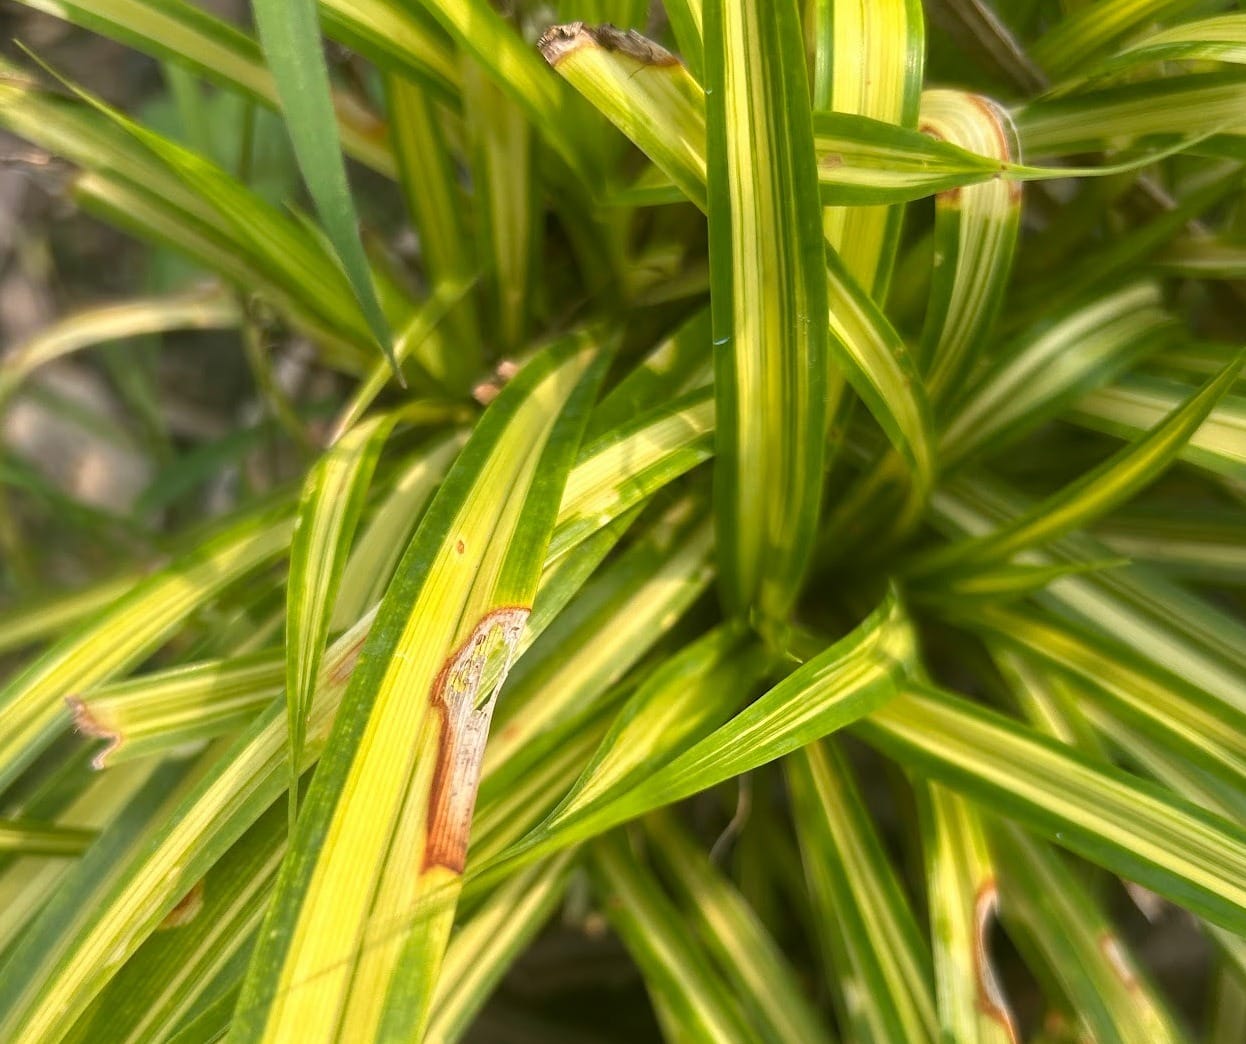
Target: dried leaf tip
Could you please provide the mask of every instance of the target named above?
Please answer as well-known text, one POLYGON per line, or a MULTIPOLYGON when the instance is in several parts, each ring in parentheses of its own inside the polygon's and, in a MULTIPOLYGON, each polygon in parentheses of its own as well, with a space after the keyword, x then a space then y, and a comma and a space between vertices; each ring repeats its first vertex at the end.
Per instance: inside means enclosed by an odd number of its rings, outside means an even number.
POLYGON ((84 700, 76 697, 66 697, 66 703, 71 713, 74 727, 81 733, 92 738, 105 740, 106 744, 92 759, 91 764, 94 769, 101 770, 107 767, 107 758, 121 746, 122 738, 120 733, 105 726, 94 715, 84 700))
POLYGON ((624 30, 608 23, 597 27, 587 26, 582 20, 550 27, 540 38, 537 46, 548 63, 555 66, 567 55, 585 46, 597 46, 607 51, 622 53, 645 65, 679 65, 679 59, 663 47, 632 29, 624 30))
POLYGON ((1001 1025, 1014 1044, 1019 1040, 1007 1002, 990 959, 988 942, 990 929, 998 910, 999 897, 995 879, 987 878, 978 889, 975 899, 975 933, 974 964, 978 987, 978 1007, 981 1012, 1001 1025))
POLYGON ((537 42, 537 46, 545 60, 552 66, 568 53, 592 41, 584 21, 576 21, 567 24, 551 26, 542 35, 537 42))

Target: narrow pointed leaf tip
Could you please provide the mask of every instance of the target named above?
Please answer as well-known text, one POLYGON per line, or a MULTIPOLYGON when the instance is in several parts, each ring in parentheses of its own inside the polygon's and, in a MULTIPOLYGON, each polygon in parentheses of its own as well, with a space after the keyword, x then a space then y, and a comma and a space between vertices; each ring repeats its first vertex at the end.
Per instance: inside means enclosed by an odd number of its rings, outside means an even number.
POLYGON ((406 384, 395 356, 391 331, 381 306, 359 232, 358 219, 345 170, 328 73, 321 42, 316 0, 254 0, 253 9, 260 40, 273 76, 299 166, 338 259, 375 340, 389 362, 400 385, 406 384))
POLYGON ((1210 381, 1170 413, 1162 422, 1093 470, 1087 472, 1016 519, 992 533, 942 547, 915 561, 913 576, 927 576, 955 566, 969 568, 996 565, 1015 554, 1099 518, 1155 480, 1173 462, 1219 402, 1233 386, 1246 355, 1241 353, 1210 381))

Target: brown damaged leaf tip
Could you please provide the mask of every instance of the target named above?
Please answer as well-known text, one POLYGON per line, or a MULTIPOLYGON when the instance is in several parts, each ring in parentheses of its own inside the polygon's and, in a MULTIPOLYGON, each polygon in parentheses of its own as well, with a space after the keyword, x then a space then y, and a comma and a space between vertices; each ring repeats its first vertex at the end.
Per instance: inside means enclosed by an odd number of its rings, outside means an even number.
POLYGON ((122 738, 120 733, 105 726, 96 718, 85 701, 76 697, 66 697, 66 703, 71 713, 74 727, 81 733, 92 738, 106 740, 106 745, 93 757, 91 764, 94 769, 101 770, 107 767, 107 759, 121 746, 122 738))
POLYGON ((979 94, 969 94, 968 98, 979 111, 984 115, 986 123, 992 127, 996 140, 994 155, 1002 160, 1011 162, 1015 160, 1010 133, 1006 128, 1005 121, 1011 122, 1005 111, 991 99, 979 94))
POLYGON ((632 29, 624 30, 607 23, 593 28, 582 21, 575 22, 553 26, 546 30, 538 41, 538 48, 548 63, 555 66, 567 55, 585 46, 597 46, 607 51, 624 54, 643 64, 656 66, 680 64, 680 60, 665 48, 632 29))
POLYGON ((437 758, 429 798, 426 843, 422 863, 422 872, 438 866, 460 874, 465 864, 472 816, 489 727, 496 698, 512 662, 530 612, 526 606, 508 606, 490 611, 446 662, 433 685, 432 708, 439 718, 437 758), (483 702, 479 697, 486 680, 491 685, 483 702))
MULTIPOLYGON (((1023 184, 1017 179, 1008 176, 1003 164, 1020 162, 1016 146, 1016 134, 1008 112, 987 96, 970 93, 965 96, 985 118, 985 123, 991 127, 995 141, 994 147, 989 154, 1001 161, 1001 169, 996 178, 1005 178, 1009 191, 1009 199, 1015 203, 1021 199, 1023 184)), ((963 191, 962 187, 956 187, 937 194, 938 201, 958 206, 963 191)), ((931 124, 923 122, 918 125, 919 131, 940 141, 949 140, 931 124)))
MULTIPOLYGON (((1015 146, 1017 139, 1011 118, 1005 109, 988 97, 972 93, 969 98, 984 115, 993 129, 996 137, 996 149, 994 154, 1002 161, 1008 163, 1018 162, 1020 157, 1015 146)), ((1016 202, 1020 200, 1022 193, 1022 183, 1014 178, 1007 178, 1010 200, 1016 202)))
POLYGON ((978 1007, 983 1014, 997 1022, 1004 1028, 1013 1044, 1017 1044, 1018 1038, 1007 1004, 991 963, 988 947, 988 937, 990 928, 998 907, 998 891, 994 878, 988 878, 979 888, 975 898, 974 918, 975 924, 974 968, 978 986, 978 1007))

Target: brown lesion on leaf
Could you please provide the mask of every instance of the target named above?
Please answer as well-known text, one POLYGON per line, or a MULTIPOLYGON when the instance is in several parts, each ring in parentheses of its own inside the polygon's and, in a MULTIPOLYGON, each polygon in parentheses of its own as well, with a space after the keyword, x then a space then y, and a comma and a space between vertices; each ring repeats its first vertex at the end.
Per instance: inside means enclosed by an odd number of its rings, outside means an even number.
POLYGON ((341 654, 341 658, 333 667, 329 675, 329 680, 336 685, 346 682, 350 677, 358 661, 360 655, 368 637, 367 632, 358 638, 341 654))
POLYGON ((998 891, 994 877, 988 877, 979 887, 975 896, 974 911, 975 930, 974 947, 974 968, 977 985, 977 1004, 979 1011, 1001 1025, 1013 1043, 1017 1044, 1018 1036, 1006 1001, 991 962, 988 944, 989 932, 998 908, 998 891))
POLYGON ((511 664, 530 612, 527 606, 505 606, 487 613, 464 641, 447 660, 434 683, 431 695, 432 710, 438 717, 439 735, 427 817, 427 836, 422 863, 422 872, 438 866, 460 874, 465 864, 471 824, 486 740, 496 699, 511 664))
MULTIPOLYGON (((1015 136, 1010 131, 1011 125, 1010 118, 1003 108, 987 97, 977 94, 970 94, 969 98, 976 108, 982 112, 993 131, 996 140, 993 155, 1005 163, 1017 162, 1018 158, 1014 146, 1015 136)), ((1018 202, 1022 194, 1022 183, 1015 178, 1008 177, 1001 173, 1008 187, 1010 202, 1018 202)))
MULTIPOLYGON (((959 206, 961 199, 962 188, 958 185, 952 188, 936 194, 936 199, 944 205, 959 206)), ((949 140, 932 124, 924 121, 918 124, 918 131, 938 141, 945 141, 949 140)))
POLYGON ((632 29, 624 30, 608 23, 595 27, 589 26, 581 20, 551 27, 540 37, 537 45, 546 61, 555 66, 567 55, 585 46, 597 46, 606 51, 624 54, 645 65, 659 66, 680 65, 680 59, 660 45, 632 29))
MULTIPOLYGON (((1004 179, 1009 191, 1010 202, 1017 202, 1022 196, 1022 182, 1008 175, 1003 164, 1020 162, 1015 147, 1015 134, 1011 132, 1010 118, 1005 110, 990 98, 976 93, 966 93, 965 97, 985 118, 985 124, 991 128, 994 144, 989 154, 1000 161, 1001 169, 995 177, 1004 179)), ((938 201, 958 206, 963 189, 959 186, 937 194, 938 201)), ((937 140, 949 141, 934 125, 923 121, 918 126, 919 131, 937 140)), ((959 145, 963 143, 950 142, 959 145)))
POLYGON ((1014 161, 1011 137, 1006 131, 1004 123, 1007 117, 1004 111, 992 100, 979 94, 972 93, 967 95, 968 99, 984 116, 986 124, 990 126, 995 137, 995 148, 992 155, 1003 161, 1014 161))
POLYGON ((84 735, 96 739, 106 740, 106 744, 92 759, 91 764, 94 769, 101 770, 108 767, 108 758, 122 745, 123 737, 121 733, 107 726, 96 717, 86 701, 77 697, 66 697, 66 703, 70 711, 75 729, 84 735))
POLYGON ((166 930, 181 927, 191 922, 198 916, 204 904, 205 887, 204 881, 200 880, 190 889, 157 926, 157 930, 166 930))

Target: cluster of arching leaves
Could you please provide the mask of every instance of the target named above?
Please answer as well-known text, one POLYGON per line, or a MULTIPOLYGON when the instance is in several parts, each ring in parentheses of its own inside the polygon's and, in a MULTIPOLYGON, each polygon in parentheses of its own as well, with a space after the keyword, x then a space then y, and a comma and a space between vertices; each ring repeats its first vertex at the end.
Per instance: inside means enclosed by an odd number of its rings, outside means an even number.
MULTIPOLYGON (((1240 1041, 1246 1034, 1246 408, 1241 365, 1246 17, 1216 3, 1034 2, 571 0, 499 14, 486 0, 254 0, 255 35, 179 0, 25 1, 160 60, 188 133, 167 135, 31 63, 0 66, 0 125, 72 167, 76 205, 194 263, 211 285, 73 314, 0 360, 0 402, 9 410, 48 392, 43 373, 88 364, 96 343, 187 329, 234 329, 274 428, 305 456, 289 481, 259 467, 247 431, 185 457, 252 479, 229 515, 171 534, 151 512, 127 520, 127 568, 67 594, 22 594, 0 622, 0 647, 15 664, 0 700, 0 1039, 20 1041, 340 1041, 558 1038, 577 1022, 584 1039, 734 1041, 1240 1041), (258 113, 282 112, 310 207, 265 198, 246 162, 258 113), (330 402, 290 394, 278 373, 284 335, 312 345, 330 402), (1191 953, 1175 993, 1137 955, 1155 938, 1191 953), (194 128, 206 120, 232 141, 233 167, 194 128), (388 198, 416 236, 378 235, 388 198), (351 49, 329 74, 320 33, 351 49), (583 947, 625 961, 585 973, 583 947), (587 1012, 568 999, 583 981, 598 989, 587 1012)), ((9 558, 37 539, 16 517, 0 531, 9 558)))

